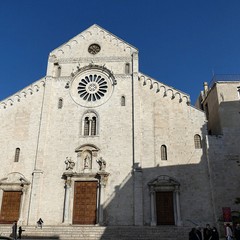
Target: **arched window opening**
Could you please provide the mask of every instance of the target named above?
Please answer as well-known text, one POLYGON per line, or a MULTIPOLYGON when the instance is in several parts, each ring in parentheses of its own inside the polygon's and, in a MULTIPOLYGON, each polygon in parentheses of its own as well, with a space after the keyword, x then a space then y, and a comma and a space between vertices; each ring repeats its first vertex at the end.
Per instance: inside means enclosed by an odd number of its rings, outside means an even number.
POLYGON ((121 96, 121 106, 125 106, 126 105, 126 101, 125 96, 121 96))
POLYGON ((85 117, 84 122, 84 135, 87 136, 89 135, 89 128, 90 122, 88 117, 85 117))
POLYGON ((201 149, 202 148, 201 137, 200 135, 196 134, 194 137, 195 150, 196 149, 201 149))
POLYGON ((14 163, 15 162, 19 162, 20 152, 20 148, 16 148, 15 153, 14 163))
POLYGON ((93 112, 88 112, 84 114, 83 119, 83 123, 82 121, 83 126, 82 127, 82 131, 84 136, 94 136, 98 134, 98 116, 93 112))
POLYGON ((96 135, 96 117, 93 117, 92 120, 91 133, 91 135, 96 135))
POLYGON ((58 103, 58 109, 62 109, 63 105, 63 99, 61 98, 59 98, 58 103))
POLYGON ((167 160, 167 149, 166 145, 162 145, 161 148, 161 160, 167 160))
POLYGON ((130 63, 126 63, 125 66, 125 74, 130 74, 130 63))
POLYGON ((61 67, 58 62, 55 62, 54 64, 53 77, 57 77, 55 78, 60 77, 61 73, 61 67))

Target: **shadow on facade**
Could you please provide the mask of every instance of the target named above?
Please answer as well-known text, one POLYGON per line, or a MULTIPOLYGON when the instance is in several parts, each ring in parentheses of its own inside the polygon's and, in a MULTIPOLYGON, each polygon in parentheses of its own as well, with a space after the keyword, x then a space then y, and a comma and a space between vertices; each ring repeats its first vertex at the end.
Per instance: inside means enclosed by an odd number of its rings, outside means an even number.
MULTIPOLYGON (((104 225, 108 227, 100 239, 105 239, 113 232, 111 226, 118 225, 126 225, 131 226, 142 225, 148 227, 154 227, 160 230, 163 226, 172 227, 185 227, 189 229, 198 225, 204 227, 208 222, 213 226, 218 227, 218 220, 221 213, 221 209, 215 209, 213 203, 215 199, 212 190, 213 186, 211 181, 211 167, 209 170, 209 161, 206 153, 208 149, 204 138, 203 149, 195 149, 190 156, 186 157, 185 165, 180 163, 171 166, 171 159, 159 162, 156 167, 142 168, 136 163, 133 172, 129 172, 123 183, 115 188, 114 193, 110 196, 106 197, 107 200, 105 205, 103 205, 104 225), (158 196, 166 192, 172 192, 173 207, 172 211, 173 215, 173 222, 168 225, 168 219, 161 221, 161 213, 164 219, 167 216, 158 209, 166 203, 157 204, 157 200, 163 201, 158 196), (195 159, 201 159, 198 163, 195 159), (167 164, 169 166, 163 166, 167 164)), ((188 231, 187 229, 185 237, 187 237, 188 231)), ((113 176, 110 175, 109 182, 113 176)))
MULTIPOLYGON (((236 198, 240 196, 239 192, 240 184, 239 180, 240 176, 239 166, 240 168, 240 151, 239 147, 240 135, 239 129, 240 115, 240 106, 239 101, 226 101, 219 104, 218 109, 218 115, 209 115, 209 130, 211 134, 207 136, 208 160, 209 177, 211 189, 212 197, 214 204, 213 209, 216 216, 216 219, 222 227, 224 222, 222 208, 227 207, 231 208, 232 213, 239 212, 239 205, 235 203, 236 198), (210 128, 216 126, 214 129, 210 129, 210 128)), ((223 233, 223 226, 222 231, 223 233)))

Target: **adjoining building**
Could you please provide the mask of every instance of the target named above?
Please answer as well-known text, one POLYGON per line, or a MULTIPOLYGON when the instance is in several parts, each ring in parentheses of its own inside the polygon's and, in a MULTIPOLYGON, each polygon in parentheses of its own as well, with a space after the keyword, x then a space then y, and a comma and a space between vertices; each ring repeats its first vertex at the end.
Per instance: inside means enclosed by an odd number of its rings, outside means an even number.
POLYGON ((239 120, 239 80, 232 84, 215 83, 210 90, 205 89, 199 104, 204 110, 191 106, 189 95, 179 90, 158 81, 139 71, 138 49, 97 25, 93 25, 49 54, 46 76, 0 102, 1 129, 0 134, 1 153, 0 160, 0 224, 11 223, 16 220, 23 225, 34 225, 40 217, 46 225, 72 225, 77 224, 98 225, 145 225, 154 226, 163 225, 190 226, 194 223, 202 225, 206 223, 216 224, 222 215, 222 207, 237 208, 233 200, 238 197, 239 181, 239 157, 240 153, 239 142, 240 131, 239 120), (236 94, 236 98, 231 98, 233 90, 236 94), (207 111, 207 122, 204 111, 207 111))

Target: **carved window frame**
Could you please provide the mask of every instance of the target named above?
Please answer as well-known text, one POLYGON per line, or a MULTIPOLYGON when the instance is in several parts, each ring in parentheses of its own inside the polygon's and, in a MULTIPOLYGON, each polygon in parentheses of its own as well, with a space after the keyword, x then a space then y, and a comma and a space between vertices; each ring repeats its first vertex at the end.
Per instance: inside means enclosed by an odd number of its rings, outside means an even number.
POLYGON ((98 114, 94 111, 90 110, 92 111, 88 111, 83 114, 82 119, 81 136, 86 137, 91 137, 98 136, 99 134, 99 118, 98 114))

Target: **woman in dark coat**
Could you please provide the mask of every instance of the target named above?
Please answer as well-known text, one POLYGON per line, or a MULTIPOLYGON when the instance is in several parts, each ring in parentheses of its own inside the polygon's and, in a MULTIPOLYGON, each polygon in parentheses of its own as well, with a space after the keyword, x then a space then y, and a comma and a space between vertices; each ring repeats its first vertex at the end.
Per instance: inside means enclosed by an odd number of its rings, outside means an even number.
POLYGON ((192 228, 192 229, 189 233, 189 240, 199 240, 198 236, 197 235, 197 229, 196 228, 192 228))
POLYGON ((217 230, 216 227, 213 227, 212 232, 212 239, 210 240, 219 240, 219 235, 217 230))

